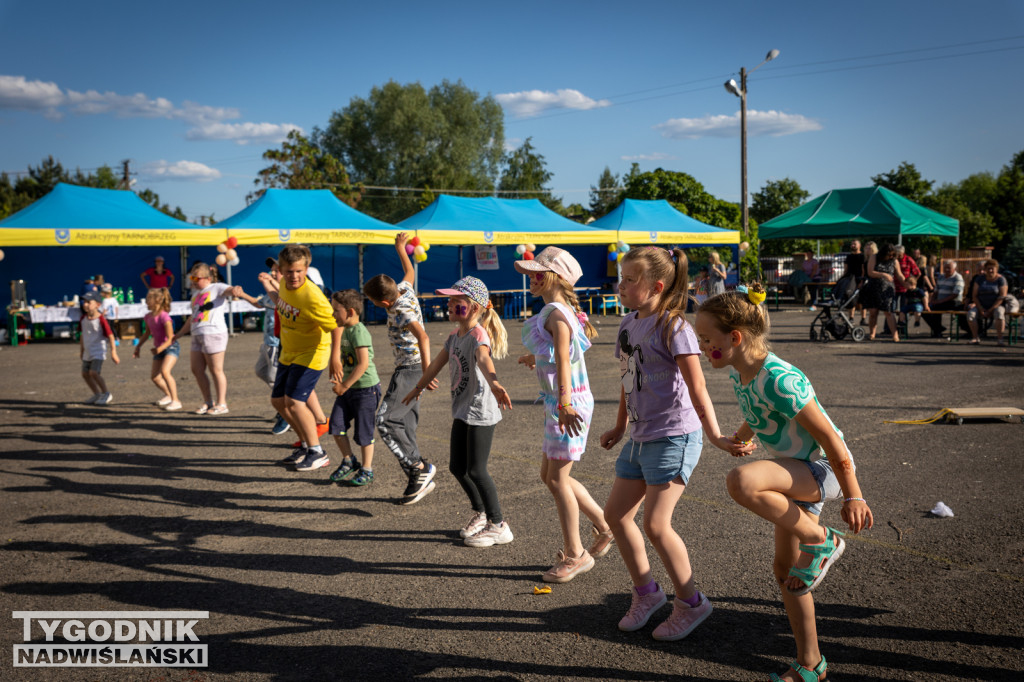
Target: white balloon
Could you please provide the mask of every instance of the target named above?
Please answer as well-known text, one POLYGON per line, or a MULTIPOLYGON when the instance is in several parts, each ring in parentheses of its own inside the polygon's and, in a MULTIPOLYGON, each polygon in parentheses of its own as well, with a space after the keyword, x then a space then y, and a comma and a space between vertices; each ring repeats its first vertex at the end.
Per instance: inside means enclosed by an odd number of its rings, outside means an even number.
POLYGON ((241 260, 237 257, 235 257, 234 259, 228 261, 228 265, 233 266, 231 267, 238 266, 241 260))
POLYGON ((625 251, 626 243, 623 241, 619 241, 618 240, 617 245, 619 251, 625 251))
POLYGON ((5 255, 3 251, 1 249, 0 252, 0 261, 2 261, 4 259, 5 255))
POLYGON ((524 254, 527 249, 525 244, 520 244, 516 246, 516 252, 519 256, 520 255, 524 254))

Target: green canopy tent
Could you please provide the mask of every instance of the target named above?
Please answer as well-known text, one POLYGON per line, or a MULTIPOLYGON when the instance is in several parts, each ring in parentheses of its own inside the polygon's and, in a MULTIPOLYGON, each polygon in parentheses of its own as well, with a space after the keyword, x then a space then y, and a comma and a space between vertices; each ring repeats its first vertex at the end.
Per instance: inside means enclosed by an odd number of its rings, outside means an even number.
POLYGON ((832 190, 794 209, 759 225, 759 239, 796 238, 825 239, 869 237, 892 237, 901 243, 903 235, 932 235, 944 237, 955 237, 959 249, 959 221, 924 207, 882 187, 874 187, 832 190))

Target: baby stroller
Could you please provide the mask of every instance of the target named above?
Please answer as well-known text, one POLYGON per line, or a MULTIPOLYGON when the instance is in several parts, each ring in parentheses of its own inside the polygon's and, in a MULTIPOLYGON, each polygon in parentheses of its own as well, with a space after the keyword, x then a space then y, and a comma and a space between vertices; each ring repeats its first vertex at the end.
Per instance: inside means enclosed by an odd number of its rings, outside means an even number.
POLYGON ((866 337, 865 328, 855 325, 848 313, 855 305, 859 295, 856 277, 848 275, 841 278, 832 289, 831 296, 828 300, 819 303, 820 311, 811 324, 809 336, 811 341, 829 342, 830 338, 840 341, 849 335, 856 342, 862 342, 866 337))

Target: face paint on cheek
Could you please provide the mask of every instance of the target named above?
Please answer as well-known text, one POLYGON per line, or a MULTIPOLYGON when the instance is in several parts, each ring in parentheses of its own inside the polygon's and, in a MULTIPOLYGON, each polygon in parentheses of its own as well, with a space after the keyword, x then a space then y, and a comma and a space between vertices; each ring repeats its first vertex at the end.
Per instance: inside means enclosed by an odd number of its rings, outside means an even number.
POLYGON ((718 348, 713 348, 710 354, 711 358, 716 359, 721 359, 723 354, 722 354, 721 350, 717 349, 718 348))
POLYGON ((468 311, 468 306, 460 305, 455 305, 455 312, 457 316, 463 316, 467 315, 468 311))

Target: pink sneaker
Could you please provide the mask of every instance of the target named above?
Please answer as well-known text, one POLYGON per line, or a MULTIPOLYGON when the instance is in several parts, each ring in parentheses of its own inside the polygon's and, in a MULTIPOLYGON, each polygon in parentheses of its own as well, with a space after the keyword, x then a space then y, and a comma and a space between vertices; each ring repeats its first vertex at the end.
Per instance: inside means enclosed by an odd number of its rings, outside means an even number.
POLYGON ((594 558, 584 549, 580 556, 574 558, 566 555, 562 550, 558 550, 557 555, 558 561, 554 566, 542 575, 543 582, 562 583, 568 582, 578 575, 590 571, 594 565, 594 558))
POLYGON ((631 589, 632 603, 627 613, 620 621, 618 625, 620 630, 630 632, 635 631, 645 626, 654 612, 667 603, 667 597, 659 585, 655 592, 641 596, 637 593, 636 588, 631 589))
POLYGON ((705 594, 701 593, 701 599, 697 606, 691 607, 685 602, 677 598, 673 600, 674 606, 672 614, 662 623, 653 630, 653 638, 660 641, 674 641, 685 638, 689 634, 709 616, 713 609, 705 594))

